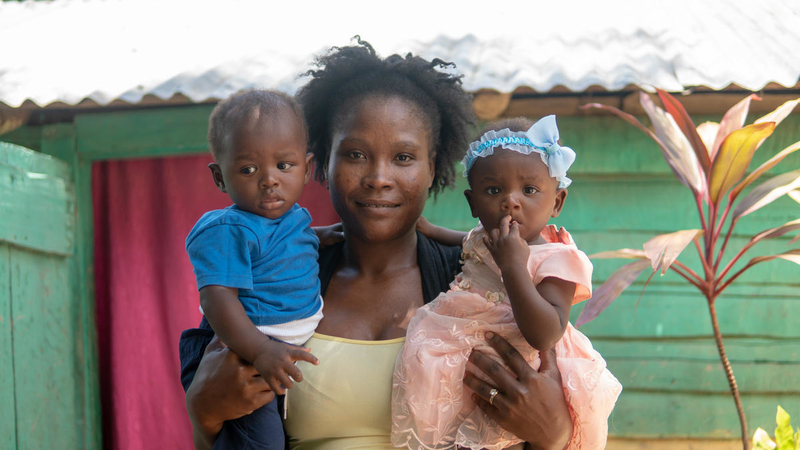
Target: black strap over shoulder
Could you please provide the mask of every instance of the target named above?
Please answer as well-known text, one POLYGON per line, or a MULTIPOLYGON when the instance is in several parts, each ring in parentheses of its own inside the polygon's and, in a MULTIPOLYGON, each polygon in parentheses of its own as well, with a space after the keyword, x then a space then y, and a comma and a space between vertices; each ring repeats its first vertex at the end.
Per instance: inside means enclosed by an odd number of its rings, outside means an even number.
MULTIPOLYGON (((426 304, 448 289, 450 283, 461 270, 459 259, 461 251, 460 247, 455 247, 444 245, 429 239, 417 232, 417 258, 422 281, 423 299, 426 304)), ((344 243, 341 242, 320 250, 319 259, 319 276, 323 298, 335 270, 343 255, 344 243)))

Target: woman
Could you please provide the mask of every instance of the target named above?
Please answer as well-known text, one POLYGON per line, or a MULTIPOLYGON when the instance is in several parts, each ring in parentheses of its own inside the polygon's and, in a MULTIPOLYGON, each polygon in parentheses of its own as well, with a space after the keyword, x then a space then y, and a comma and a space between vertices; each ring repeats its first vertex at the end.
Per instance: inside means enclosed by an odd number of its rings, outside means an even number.
MULTIPOLYGON (((453 182, 455 162, 465 150, 473 116, 468 95, 461 89, 458 77, 438 71, 441 61, 430 62, 414 56, 379 58, 369 44, 360 41, 358 46, 339 48, 317 60, 318 70, 309 72, 313 79, 297 93, 308 120, 311 148, 317 159, 317 179, 327 180, 333 205, 341 220, 346 241, 320 251, 320 270, 325 316, 307 346, 320 361, 320 366, 302 365, 303 379, 289 393, 288 417, 285 426, 293 448, 389 448, 391 375, 396 354, 402 345, 406 327, 415 310, 444 291, 458 270, 459 249, 434 243, 414 231, 428 195, 453 182)), ((528 442, 531 448, 563 448, 572 434, 572 424, 553 354, 542 355, 543 363, 539 372, 532 370, 508 343, 495 335, 488 342, 504 357, 513 374, 484 354, 475 351, 469 359, 493 379, 493 386, 467 374, 464 383, 476 393, 478 405, 502 426, 528 442), (488 403, 494 387, 502 394, 503 402, 488 403)), ((187 392, 187 408, 192 421, 196 447, 209 449, 216 440, 237 447, 236 431, 223 426, 223 422, 251 412, 272 399, 272 394, 251 366, 217 343, 210 345, 199 366, 197 361, 184 361, 184 385, 192 383, 187 392)), ((207 330, 189 330, 182 335, 181 358, 209 342, 207 330)))

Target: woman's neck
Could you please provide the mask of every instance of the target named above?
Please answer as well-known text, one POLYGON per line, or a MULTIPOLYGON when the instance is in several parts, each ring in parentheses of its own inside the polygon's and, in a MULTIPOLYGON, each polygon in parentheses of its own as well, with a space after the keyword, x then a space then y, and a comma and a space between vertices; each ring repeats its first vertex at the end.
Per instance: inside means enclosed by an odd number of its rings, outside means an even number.
POLYGON ((416 230, 413 229, 398 238, 389 241, 377 242, 366 241, 355 236, 345 230, 344 256, 342 262, 343 266, 353 269, 364 275, 378 276, 399 269, 417 266, 417 239, 416 230))

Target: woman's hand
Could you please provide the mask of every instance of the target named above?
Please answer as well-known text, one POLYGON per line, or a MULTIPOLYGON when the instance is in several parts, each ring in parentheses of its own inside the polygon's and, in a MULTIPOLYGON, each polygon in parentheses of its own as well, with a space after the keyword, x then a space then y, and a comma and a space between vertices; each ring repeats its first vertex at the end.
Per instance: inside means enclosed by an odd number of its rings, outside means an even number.
POLYGON ((275 395, 253 366, 243 360, 215 336, 207 347, 201 360, 193 380, 186 394, 186 406, 192 424, 194 444, 197 449, 211 449, 224 421, 236 419, 252 412, 273 400, 275 395))
POLYGON ((468 372, 465 377, 465 384, 474 391, 473 398, 481 409, 504 429, 529 443, 525 448, 560 449, 565 448, 572 434, 572 421, 563 391, 560 373, 557 368, 555 350, 540 353, 541 365, 538 372, 531 368, 517 350, 501 337, 493 333, 486 333, 488 342, 502 357, 513 373, 487 355, 475 350, 468 359, 493 380, 495 386, 490 385, 468 372), (492 397, 494 387, 499 392, 492 397))
POLYGON ((312 227, 312 229, 317 235, 320 242, 320 247, 324 248, 345 240, 341 222, 327 226, 322 226, 312 227))

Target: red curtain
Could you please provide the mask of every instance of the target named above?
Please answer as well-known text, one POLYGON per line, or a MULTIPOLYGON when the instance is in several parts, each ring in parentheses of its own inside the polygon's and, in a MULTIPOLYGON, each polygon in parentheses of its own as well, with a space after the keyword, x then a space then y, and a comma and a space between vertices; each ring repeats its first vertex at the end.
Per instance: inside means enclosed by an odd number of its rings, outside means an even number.
MULTIPOLYGON (((199 300, 192 268, 184 249, 184 239, 194 224, 205 211, 226 207, 231 203, 227 196, 216 190, 206 166, 211 160, 209 155, 101 162, 95 163, 92 170, 94 211, 96 300, 104 442, 105 448, 132 450, 160 448, 191 448, 191 431, 184 404, 184 396, 179 380, 178 339, 182 329, 196 326, 200 322, 199 300)), ((299 203, 311 211, 315 225, 325 225, 339 221, 332 209, 327 191, 313 181, 305 189, 299 203)))

